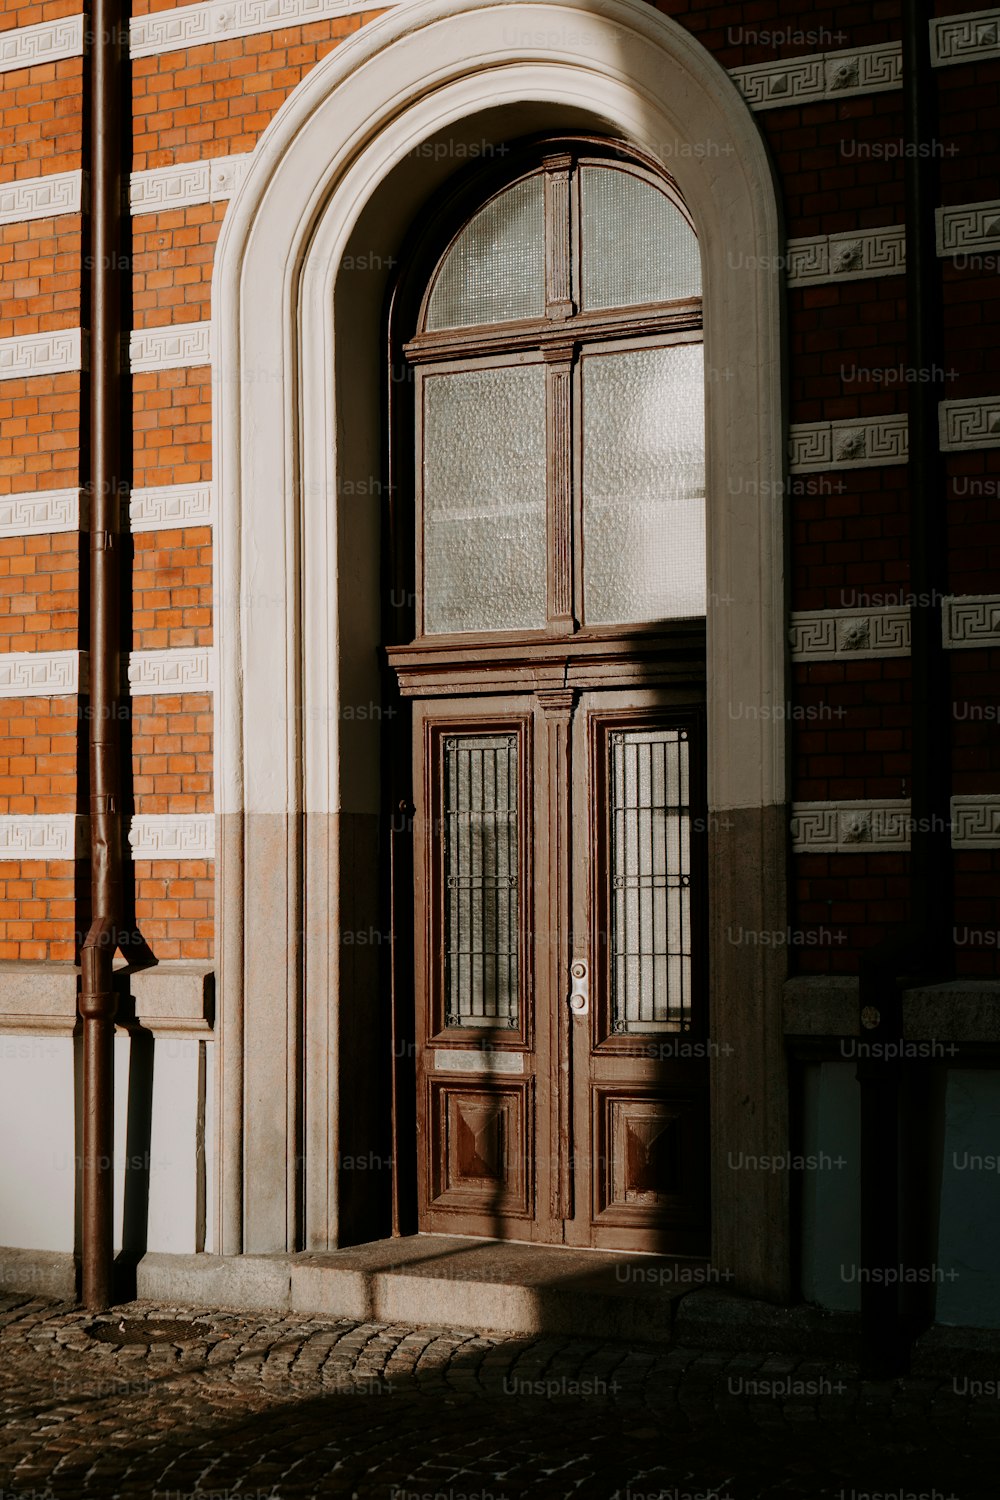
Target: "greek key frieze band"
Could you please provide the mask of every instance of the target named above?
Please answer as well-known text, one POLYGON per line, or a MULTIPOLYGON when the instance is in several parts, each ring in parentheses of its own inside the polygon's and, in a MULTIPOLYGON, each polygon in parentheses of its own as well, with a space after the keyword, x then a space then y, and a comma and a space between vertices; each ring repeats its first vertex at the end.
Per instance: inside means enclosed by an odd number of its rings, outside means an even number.
POLYGON ((1000 8, 932 19, 930 23, 931 35, 931 65, 938 67, 967 62, 974 62, 1000 56, 1000 8))
POLYGON ((792 658, 799 661, 831 661, 908 655, 910 650, 910 613, 908 605, 878 608, 796 612, 792 614, 789 632, 792 658))
POLYGON ((794 802, 791 809, 791 830, 793 850, 797 853, 852 852, 906 852, 910 845, 910 803, 908 799, 883 801, 794 802))
POLYGON ((960 398, 941 402, 939 406, 940 444, 943 451, 960 451, 1000 447, 1000 395, 974 398, 960 398))
POLYGON ((148 860, 213 859, 215 851, 215 814, 161 814, 133 816, 128 837, 133 860, 148 860))
POLYGON ((370 0, 209 0, 205 3, 179 6, 133 18, 130 24, 130 51, 133 58, 211 44, 288 27, 306 25, 371 9, 370 0))
POLYGON ((789 465, 792 472, 818 471, 844 467, 879 466, 906 462, 908 449, 907 419, 904 414, 890 416, 792 425, 789 430, 789 465))
POLYGON ((0 188, 0 226, 38 219, 79 213, 82 205, 82 171, 61 172, 4 183, 0 188))
POLYGON ((81 492, 77 489, 60 489, 10 494, 0 497, 0 538, 7 538, 77 531, 81 528, 81 492))
MULTIPOLYGON (((211 647, 178 647, 130 653, 122 684, 133 697, 163 694, 210 693, 215 690, 215 654, 211 647)), ((88 690, 88 653, 79 651, 68 650, 50 652, 0 653, 0 698, 42 698, 86 694, 88 690)))
POLYGON ((1000 199, 983 202, 937 208, 936 213, 937 254, 943 257, 957 257, 973 251, 986 250, 1000 251, 1000 199))
POLYGON ((1000 595, 968 595, 946 598, 942 606, 942 637, 944 647, 948 649, 980 649, 1000 646, 1000 595))
POLYGON ((132 215, 152 214, 208 203, 227 201, 235 194, 249 166, 253 153, 243 153, 186 162, 131 174, 130 202, 132 215))
POLYGON ((905 225, 891 225, 880 228, 790 240, 787 246, 787 281, 789 286, 802 286, 902 274, 905 270, 905 225))
POLYGON ((970 848, 985 849, 1000 848, 1000 794, 973 794, 954 796, 951 800, 952 846, 956 848, 970 848))
POLYGON ((132 491, 129 502, 129 522, 131 531, 135 533, 165 529, 179 529, 189 527, 211 526, 214 518, 213 493, 211 484, 197 484, 166 486, 132 491))
POLYGON ((21 27, 15 27, 0 33, 0 73, 43 65, 83 55, 84 19, 82 13, 59 19, 21 27))
POLYGON ((45 861, 71 861, 86 855, 89 819, 85 816, 70 813, 53 815, 0 815, 0 861, 40 860, 45 861))
MULTIPOLYGON (((72 861, 85 858, 88 852, 88 816, 80 814, 0 816, 0 862, 25 861, 72 861)), ((215 814, 160 814, 133 817, 130 828, 129 843, 133 860, 212 860, 215 852, 215 814)))
POLYGON ((136 373, 177 368, 206 366, 211 363, 211 321, 170 324, 161 327, 133 330, 130 338, 129 353, 132 372, 136 373))
POLYGON ((83 366, 83 337, 81 328, 67 329, 0 339, 0 380, 25 379, 54 374, 80 371, 83 366))
POLYGON ((901 45, 898 41, 835 52, 813 54, 731 69, 731 75, 750 107, 755 110, 784 107, 802 102, 831 99, 899 88, 902 81, 901 45))

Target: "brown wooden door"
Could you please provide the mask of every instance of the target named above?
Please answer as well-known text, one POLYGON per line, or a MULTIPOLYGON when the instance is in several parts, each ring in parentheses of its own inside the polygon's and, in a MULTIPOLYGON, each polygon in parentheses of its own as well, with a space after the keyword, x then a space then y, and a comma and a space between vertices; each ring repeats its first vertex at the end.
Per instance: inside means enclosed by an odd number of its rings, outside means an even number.
POLYGON ((701 707, 670 704, 664 692, 552 689, 506 696, 440 697, 414 704, 415 964, 419 1228, 434 1231, 600 1247, 700 1254, 708 1252, 707 1069, 704 1040, 701 821, 703 740, 701 707))

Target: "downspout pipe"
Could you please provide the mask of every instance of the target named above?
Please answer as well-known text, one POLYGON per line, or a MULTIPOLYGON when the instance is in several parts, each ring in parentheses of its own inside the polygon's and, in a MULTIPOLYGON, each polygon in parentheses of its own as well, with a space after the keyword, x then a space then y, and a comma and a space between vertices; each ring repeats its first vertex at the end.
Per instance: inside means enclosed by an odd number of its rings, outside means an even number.
POLYGON ((126 389, 123 277, 131 263, 126 197, 131 134, 126 68, 127 13, 121 0, 92 0, 89 63, 89 191, 90 195, 89 296, 90 607, 89 616, 90 711, 89 736, 91 924, 82 947, 79 1010, 83 1034, 82 1300, 87 1309, 102 1310, 111 1303, 113 1260, 113 1047, 117 1002, 113 984, 113 961, 122 917, 122 808, 117 701, 120 693, 119 618, 120 570, 120 517, 129 469, 123 443, 122 404, 126 389))
POLYGON ((886 1376, 906 1367, 910 1339, 930 1312, 884 1273, 926 1254, 930 1242, 929 1207, 914 1194, 913 1183, 926 1182, 930 1164, 905 1160, 922 1149, 923 1111, 914 1106, 920 1082, 904 1059, 903 989, 917 979, 926 984, 953 971, 953 910, 950 823, 950 725, 948 665, 942 642, 941 603, 947 583, 947 540, 942 462, 938 434, 938 404, 943 394, 943 343, 934 213, 939 202, 937 85, 930 59, 930 14, 925 0, 904 0, 902 42, 905 169, 907 358, 912 374, 908 386, 911 638, 910 912, 908 922, 863 956, 860 968, 860 1036, 871 1052, 857 1067, 861 1093, 861 1216, 862 1316, 867 1368, 886 1376))

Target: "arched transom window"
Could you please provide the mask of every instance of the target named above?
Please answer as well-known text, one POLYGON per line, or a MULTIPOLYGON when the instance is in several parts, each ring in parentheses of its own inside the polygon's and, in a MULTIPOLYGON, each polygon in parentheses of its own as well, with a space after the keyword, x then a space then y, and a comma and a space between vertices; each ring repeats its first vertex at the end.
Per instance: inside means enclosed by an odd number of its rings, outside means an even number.
POLYGON ((416 370, 417 634, 604 632, 705 614, 704 382, 699 245, 690 218, 672 182, 650 166, 592 142, 565 149, 547 149, 467 218, 438 262, 421 303, 417 332, 404 351, 416 370))

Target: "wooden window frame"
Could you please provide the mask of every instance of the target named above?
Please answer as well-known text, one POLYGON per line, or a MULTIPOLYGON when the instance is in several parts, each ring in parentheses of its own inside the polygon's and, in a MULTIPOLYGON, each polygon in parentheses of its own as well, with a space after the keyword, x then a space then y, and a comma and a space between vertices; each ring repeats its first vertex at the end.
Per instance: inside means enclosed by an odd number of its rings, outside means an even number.
POLYGON ((390 596, 396 602, 383 631, 395 665, 401 664, 403 646, 434 653, 499 644, 515 649, 550 641, 572 648, 585 642, 625 642, 636 638, 704 634, 704 617, 587 626, 584 618, 582 454, 580 370, 584 353, 703 342, 701 297, 592 312, 580 311, 574 297, 580 285, 580 171, 596 163, 630 172, 666 195, 691 223, 673 180, 649 159, 618 142, 585 136, 531 141, 514 148, 502 172, 480 167, 449 189, 408 253, 388 310, 391 358, 390 405, 390 596), (545 626, 523 631, 423 632, 423 501, 420 450, 425 376, 516 362, 518 356, 544 360, 546 368, 547 598, 545 626), (475 214, 518 181, 539 172, 545 173, 546 317, 430 331, 425 322, 437 279, 458 238, 475 214))

